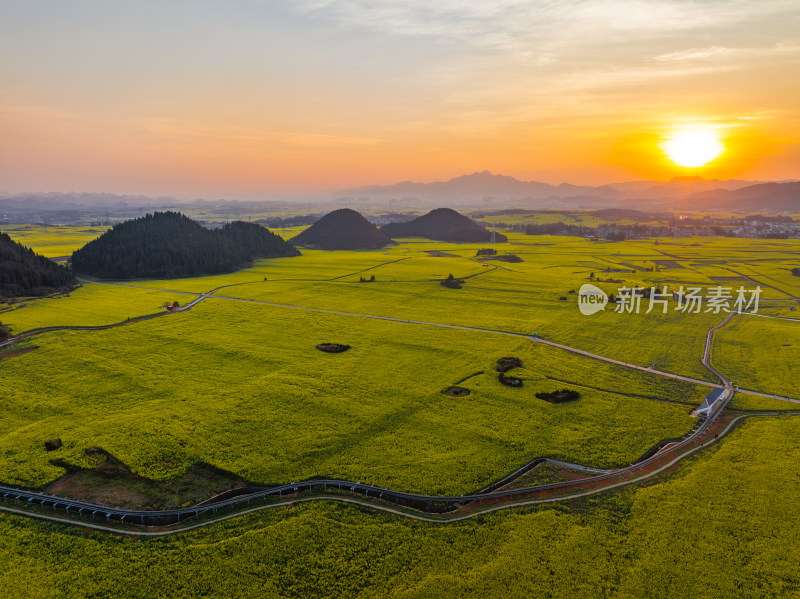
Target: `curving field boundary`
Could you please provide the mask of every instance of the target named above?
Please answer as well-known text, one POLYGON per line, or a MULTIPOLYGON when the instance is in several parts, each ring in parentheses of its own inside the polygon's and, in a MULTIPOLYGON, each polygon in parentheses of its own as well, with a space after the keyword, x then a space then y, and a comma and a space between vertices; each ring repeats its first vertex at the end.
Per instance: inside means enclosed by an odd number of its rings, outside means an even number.
MULTIPOLYGON (((294 308, 441 327, 480 331, 521 337, 591 358, 672 378, 705 384, 725 390, 706 417, 700 419, 696 427, 680 440, 667 443, 657 451, 626 467, 605 471, 583 468, 596 476, 517 489, 498 490, 512 482, 541 462, 536 459, 490 486, 473 494, 453 496, 433 496, 402 492, 358 482, 336 479, 311 479, 259 490, 227 499, 187 508, 171 510, 129 510, 72 500, 0 485, 0 498, 53 509, 64 513, 144 526, 173 526, 193 518, 214 517, 222 509, 228 509, 238 514, 248 513, 252 503, 279 499, 278 503, 262 506, 258 509, 288 504, 280 498, 305 492, 318 494, 314 499, 330 499, 332 491, 357 497, 362 495, 365 500, 347 499, 354 503, 365 503, 377 509, 409 515, 403 508, 426 514, 439 514, 434 519, 451 521, 494 510, 485 508, 487 502, 501 503, 496 509, 573 499, 641 481, 656 475, 705 446, 704 438, 716 423, 734 394, 733 386, 710 362, 714 332, 728 324, 735 314, 730 314, 719 324, 708 330, 702 364, 721 380, 719 385, 633 365, 524 334, 467 327, 355 314, 295 306, 282 306, 294 308), (370 503, 368 499, 394 504, 400 508, 370 503), (441 516, 464 511, 470 512, 462 516, 441 516), (558 497, 534 497, 554 494, 558 497), (577 490, 587 486, 593 487, 589 490, 577 490)), ((53 327, 29 331, 12 338, 5 346, 27 337, 56 330, 100 330, 166 315, 167 312, 140 317, 119 323, 94 327, 53 327)), ((273 305, 279 305, 211 295, 220 288, 198 296, 201 296, 180 310, 188 310, 198 302, 210 297, 273 305)), ((717 437, 728 432, 734 423, 750 415, 743 415, 733 419, 717 437)), ((0 510, 37 516, 42 515, 0 506, 0 510)), ((100 527, 118 532, 128 532, 109 527, 100 527)), ((307 501, 313 498, 305 498, 292 501, 307 501)), ((338 494, 335 499, 345 501, 338 494)), ((54 518, 62 522, 70 521, 54 518)))
MULTIPOLYGON (((210 507, 202 512, 207 517, 204 521, 185 524, 181 521, 178 525, 165 530, 146 530, 139 528, 123 528, 112 525, 71 519, 0 505, 0 512, 8 513, 63 524, 73 525, 86 529, 138 537, 159 537, 173 535, 205 527, 234 518, 264 510, 291 506, 313 501, 333 501, 351 504, 423 522, 441 524, 456 522, 498 511, 574 500, 614 490, 626 486, 643 482, 660 475, 708 446, 704 443, 680 454, 650 471, 625 480, 612 482, 593 488, 572 491, 560 496, 526 499, 521 493, 518 499, 511 498, 507 501, 493 503, 484 501, 468 511, 453 512, 434 515, 370 501, 371 496, 360 497, 329 494, 324 492, 312 497, 294 497, 290 499, 283 499, 264 505, 252 507, 249 500, 237 510, 218 515, 217 510, 223 506, 210 507)), ((710 443, 714 443, 725 436, 745 418, 763 416, 799 416, 800 412, 767 412, 758 414, 742 414, 732 419, 710 443)), ((122 523, 134 524, 131 519, 122 523)), ((324 485, 326 481, 313 481, 324 485)), ((0 493, 1 497, 10 498, 0 493)))

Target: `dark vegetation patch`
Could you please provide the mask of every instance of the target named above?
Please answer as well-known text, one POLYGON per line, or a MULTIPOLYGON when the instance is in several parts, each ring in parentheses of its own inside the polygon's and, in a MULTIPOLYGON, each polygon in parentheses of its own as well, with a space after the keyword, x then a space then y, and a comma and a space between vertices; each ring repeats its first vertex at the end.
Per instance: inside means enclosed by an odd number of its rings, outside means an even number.
POLYGON ((504 373, 515 368, 522 368, 522 362, 520 358, 514 357, 502 357, 497 360, 495 368, 497 372, 504 373))
POLYGON ((657 397, 650 395, 632 393, 628 393, 617 390, 594 386, 591 386, 586 384, 550 376, 546 376, 547 379, 553 381, 561 383, 573 385, 586 389, 591 389, 614 395, 620 395, 626 397, 632 397, 667 403, 670 403, 684 405, 692 407, 696 407, 697 404, 685 401, 657 397))
POLYGON ((330 250, 380 249, 393 242, 390 238, 356 211, 347 208, 337 210, 325 215, 308 228, 290 240, 298 245, 330 250))
POLYGON ((466 388, 453 385, 442 391, 442 393, 451 397, 465 397, 470 394, 470 390, 466 388))
POLYGON ((511 263, 520 263, 525 261, 518 256, 513 254, 504 254, 496 256, 494 259, 511 263))
POLYGON ((722 283, 733 282, 741 282, 749 280, 743 276, 709 276, 708 278, 716 282, 722 283))
POLYGON ((676 260, 653 260, 653 262, 664 268, 683 268, 685 267, 676 260))
POLYGON ((660 219, 665 218, 665 215, 660 215, 643 212, 633 209, 612 208, 608 209, 603 209, 588 213, 602 219, 611 221, 624 220, 630 220, 636 222, 647 222, 660 219))
POLYGON ((454 385, 459 385, 464 382, 471 378, 481 375, 485 373, 485 371, 477 371, 477 372, 470 374, 455 382, 454 385))
POLYGON ((791 270, 793 276, 800 277, 800 267, 796 267, 791 270))
POLYGON ((440 280, 440 285, 448 288, 455 289, 461 289, 465 279, 461 279, 455 278, 451 273, 447 278, 441 281, 440 280))
POLYGON ((556 223, 538 224, 529 224, 524 227, 524 232, 529 235, 558 235, 579 236, 584 237, 594 235, 598 232, 594 228, 581 225, 568 224, 561 222, 556 223))
POLYGON ((244 481, 232 474, 206 464, 198 464, 192 467, 181 478, 168 482, 159 482, 135 475, 123 464, 101 449, 91 448, 86 451, 87 455, 93 455, 98 465, 87 469, 78 467, 61 460, 55 460, 50 463, 68 470, 66 474, 45 488, 46 493, 66 498, 122 508, 147 509, 172 509, 194 505, 222 493, 237 490, 243 491, 248 488, 244 481))
POLYGON ((120 223, 72 254, 72 267, 74 271, 108 279, 171 278, 232 272, 259 258, 290 257, 301 254, 294 246, 258 224, 239 221, 227 224, 220 229, 209 230, 180 213, 172 212, 155 213, 120 223))
POLYGON ((425 251, 429 256, 434 257, 453 257, 458 258, 461 257, 457 255, 444 252, 432 250, 425 251))
POLYGON ((13 349, 9 351, 0 350, 0 360, 1 360, 21 355, 38 349, 38 345, 33 347, 30 347, 17 349, 13 349))
POLYGON ((275 217, 255 221, 269 228, 282 228, 300 226, 306 226, 311 225, 321 218, 319 214, 307 214, 309 215, 295 216, 285 218, 275 217))
POLYGON ((62 442, 60 438, 49 440, 44 443, 45 450, 49 452, 56 450, 62 447, 62 442))
MULTIPOLYGON (((492 233, 480 224, 454 210, 447 208, 438 208, 407 223, 391 223, 381 227, 381 231, 392 238, 405 237, 420 237, 439 241, 458 242, 489 242, 492 238, 492 233)), ((500 242, 507 242, 507 237, 500 233, 495 233, 495 241, 500 242)))
POLYGON ((523 386, 523 382, 521 378, 511 376, 507 376, 505 373, 501 372, 498 375, 498 379, 500 383, 506 386, 516 388, 520 388, 523 386))
POLYGON ((502 254, 500 255, 494 255, 482 256, 477 259, 482 262, 493 260, 511 263, 520 263, 525 261, 518 256, 513 254, 502 254))
POLYGON ((62 291, 67 291, 75 287, 76 282, 71 272, 66 268, 14 241, 6 233, 0 233, 0 299, 16 297, 39 297, 62 291))
POLYGON ((341 353, 347 351, 352 347, 349 345, 333 343, 322 343, 315 346, 317 349, 327 353, 341 353))
POLYGON ((551 392, 539 392, 534 395, 539 399, 545 400, 550 403, 558 404, 578 400, 580 397, 580 393, 574 390, 565 389, 551 392))

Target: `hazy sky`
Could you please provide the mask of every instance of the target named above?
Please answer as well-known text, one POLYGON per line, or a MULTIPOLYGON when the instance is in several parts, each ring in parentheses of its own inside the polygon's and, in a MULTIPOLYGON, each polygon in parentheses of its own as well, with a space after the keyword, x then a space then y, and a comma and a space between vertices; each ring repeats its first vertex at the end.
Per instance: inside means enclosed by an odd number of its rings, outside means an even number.
POLYGON ((0 191, 59 190, 211 195, 224 193, 332 189, 363 184, 442 180, 480 169, 549 182, 599 183, 690 174, 723 178, 773 179, 800 178, 800 2, 796 0, 400 0, 0 0, 0 191), (664 158, 658 143, 681 123, 705 123, 718 127, 728 150, 709 167, 692 170, 675 167, 664 158))

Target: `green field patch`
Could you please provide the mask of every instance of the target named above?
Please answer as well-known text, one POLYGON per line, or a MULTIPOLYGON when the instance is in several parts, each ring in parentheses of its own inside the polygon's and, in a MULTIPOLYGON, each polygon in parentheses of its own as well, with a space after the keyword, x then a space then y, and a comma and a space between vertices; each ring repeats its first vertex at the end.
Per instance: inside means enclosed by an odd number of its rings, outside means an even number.
POLYGON ((746 411, 800 411, 800 403, 759 396, 737 391, 728 407, 732 409, 746 411))
POLYGON ((91 283, 85 283, 64 296, 53 298, 41 298, 13 304, 7 310, 0 310, 0 321, 10 326, 13 334, 44 327, 63 326, 97 326, 113 324, 144 315, 158 313, 166 302, 178 301, 185 304, 197 297, 192 295, 91 283))
MULTIPOLYGON (((793 467, 800 458, 796 417, 760 418, 747 421, 710 451, 703 452, 657 484, 615 492, 562 505, 503 511, 448 525, 430 524, 328 501, 271 509, 169 537, 133 541, 12 515, 0 516, 0 559, 15 566, 0 571, 0 581, 8 597, 86 596, 195 598, 201 595, 227 597, 234 587, 240 596, 360 597, 395 595, 408 598, 457 597, 481 599, 517 596, 542 597, 542 588, 555 597, 733 598, 790 596, 798 586, 796 531, 788 524, 800 518, 800 482, 793 467)), ((556 482, 560 474, 541 470, 539 482, 556 482)))
POLYGON ((32 249, 37 253, 49 258, 66 257, 71 256, 72 252, 98 237, 108 229, 106 227, 65 226, 29 225, 16 225, 12 226, 0 226, 0 232, 6 233, 15 241, 32 249))
POLYGON ((729 325, 715 334, 712 363, 743 389, 750 389, 795 398, 800 396, 797 387, 798 365, 800 361, 800 322, 754 316, 737 316, 729 325))
POLYGON ((535 399, 536 388, 512 389, 501 386, 491 368, 499 356, 518 355, 532 372, 595 380, 604 388, 631 388, 658 394, 695 393, 689 386, 587 360, 513 337, 219 301, 202 303, 190 312, 104 331, 54 333, 39 339, 39 351, 1 362, 4 403, 0 417, 6 426, 0 444, 0 467, 7 483, 40 487, 61 475, 42 445, 46 439, 62 438, 61 458, 75 465, 84 465, 86 448, 101 447, 129 466, 134 474, 161 481, 182 476, 193 463, 204 462, 257 484, 271 484, 317 476, 334 476, 407 490, 435 493, 467 492, 483 486, 539 455, 603 466, 627 464, 659 440, 687 433, 693 424, 684 407, 590 390, 577 404, 554 406, 535 399), (472 391, 467 398, 443 398, 440 391, 450 382, 480 369, 486 372, 461 384, 472 391), (320 339, 333 339, 353 345, 345 354, 327 355, 315 349, 320 339), (47 378, 34 375, 47 370, 47 378))

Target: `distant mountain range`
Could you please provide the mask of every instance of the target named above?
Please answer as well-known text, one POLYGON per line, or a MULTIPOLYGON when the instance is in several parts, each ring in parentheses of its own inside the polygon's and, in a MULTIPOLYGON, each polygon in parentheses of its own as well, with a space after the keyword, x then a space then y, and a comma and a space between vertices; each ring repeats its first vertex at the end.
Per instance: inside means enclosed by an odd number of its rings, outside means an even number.
POLYGON ((51 192, 40 192, 8 193, 0 192, 0 210, 15 213, 22 212, 53 211, 112 210, 122 210, 138 207, 156 205, 172 205, 176 203, 175 198, 163 197, 154 198, 140 195, 121 195, 110 193, 69 192, 65 193, 51 192))
POLYGON ((403 201, 414 200, 444 204, 449 202, 488 201, 538 207, 615 207, 630 206, 631 201, 640 201, 650 208, 685 209, 708 209, 800 211, 800 182, 763 182, 740 180, 708 180, 701 177, 678 177, 665 182, 649 181, 634 181, 601 186, 582 186, 565 183, 555 185, 534 181, 521 181, 513 177, 482 171, 441 182, 424 183, 404 182, 387 186, 369 186, 340 191, 340 195, 384 201, 392 199, 403 201))
MULTIPOLYGON (((390 209, 453 206, 481 206, 568 209, 630 208, 633 201, 640 208, 672 211, 677 210, 800 211, 800 181, 769 182, 740 180, 709 180, 698 176, 673 178, 667 181, 631 181, 599 186, 576 185, 568 183, 556 185, 535 181, 525 181, 484 170, 445 181, 425 183, 407 181, 391 185, 378 185, 359 187, 304 199, 310 201, 308 210, 332 209, 351 205, 363 206, 391 201, 390 209)), ((130 217, 141 215, 143 209, 167 208, 180 204, 204 205, 211 214, 234 215, 239 207, 269 205, 282 209, 294 205, 298 199, 241 202, 222 199, 211 201, 198 199, 191 202, 174 198, 104 193, 0 193, 0 222, 4 214, 52 213, 57 221, 63 212, 106 211, 130 217)))
POLYGON ((796 212, 800 211, 800 182, 785 182, 781 183, 763 183, 730 190, 719 189, 691 194, 681 200, 683 206, 702 206, 707 209, 720 209, 754 211, 777 211, 796 212))

